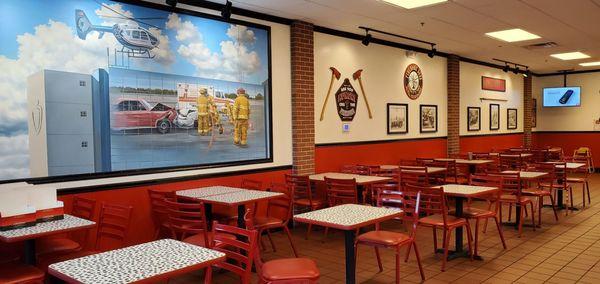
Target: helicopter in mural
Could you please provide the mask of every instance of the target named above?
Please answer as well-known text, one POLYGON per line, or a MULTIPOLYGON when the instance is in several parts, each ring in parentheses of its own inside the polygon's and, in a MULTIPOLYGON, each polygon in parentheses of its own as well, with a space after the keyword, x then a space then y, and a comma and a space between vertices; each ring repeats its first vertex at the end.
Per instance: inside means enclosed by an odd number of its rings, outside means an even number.
MULTIPOLYGON (((158 38, 152 34, 149 30, 136 24, 118 23, 111 26, 93 25, 88 18, 83 10, 77 9, 75 12, 75 17, 77 34, 79 38, 85 40, 88 34, 93 31, 99 32, 98 38, 102 38, 105 33, 112 33, 116 39, 122 46, 121 52, 126 54, 130 57, 137 58, 154 58, 150 51, 158 46, 160 42, 158 38)), ((102 5, 117 14, 116 18, 126 19, 130 21, 139 23, 159 29, 158 27, 142 22, 138 19, 128 17, 104 5, 102 5)))

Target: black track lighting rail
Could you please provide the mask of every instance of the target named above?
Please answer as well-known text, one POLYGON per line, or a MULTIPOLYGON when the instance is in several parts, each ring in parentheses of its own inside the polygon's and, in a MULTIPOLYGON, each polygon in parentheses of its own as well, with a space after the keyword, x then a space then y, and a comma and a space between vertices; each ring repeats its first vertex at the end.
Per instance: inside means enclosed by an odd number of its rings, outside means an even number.
POLYGON ((430 45, 433 47, 436 46, 436 43, 426 41, 409 37, 384 31, 367 27, 361 26, 359 26, 359 28, 364 30, 368 33, 371 32, 375 32, 400 38, 409 40, 413 41, 430 45))

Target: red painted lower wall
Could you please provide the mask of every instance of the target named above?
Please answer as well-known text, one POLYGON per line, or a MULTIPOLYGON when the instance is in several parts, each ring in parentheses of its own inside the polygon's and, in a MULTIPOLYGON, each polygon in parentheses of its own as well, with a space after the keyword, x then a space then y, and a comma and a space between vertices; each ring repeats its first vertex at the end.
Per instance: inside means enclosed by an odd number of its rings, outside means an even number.
MULTIPOLYGON (((271 182, 284 182, 284 175, 291 172, 291 170, 276 170, 243 175, 236 175, 179 182, 170 183, 166 183, 158 185, 144 186, 130 188, 106 190, 94 192, 64 195, 58 198, 65 202, 66 212, 71 212, 72 199, 75 195, 96 200, 102 202, 125 205, 129 205, 133 207, 133 211, 130 229, 127 239, 127 245, 142 243, 152 240, 154 233, 154 226, 151 218, 150 211, 149 198, 147 192, 148 189, 155 189, 168 191, 172 191, 214 185, 239 186, 242 179, 246 178, 263 181, 263 188, 269 187, 271 182)), ((90 248, 95 241, 93 232, 90 236, 88 244, 90 248)), ((265 208, 264 204, 260 206, 259 213, 264 212, 265 208)), ((96 222, 98 217, 98 208, 96 214, 96 222)))
POLYGON ((413 159, 417 157, 445 157, 447 152, 447 142, 445 137, 439 138, 412 140, 399 141, 375 143, 326 145, 316 147, 315 154, 315 164, 316 172, 338 171, 342 165, 359 164, 398 164, 401 159, 413 159))
POLYGON ((469 136, 460 136, 460 145, 461 153, 474 152, 489 152, 493 150, 504 149, 523 146, 523 133, 518 134, 502 135, 469 136))
POLYGON ((547 147, 555 146, 563 148, 564 154, 567 156, 571 156, 574 150, 580 147, 587 147, 591 148, 594 161, 594 165, 596 168, 600 167, 600 133, 588 132, 569 132, 537 133, 534 132, 532 137, 533 139, 533 145, 536 147, 547 147))

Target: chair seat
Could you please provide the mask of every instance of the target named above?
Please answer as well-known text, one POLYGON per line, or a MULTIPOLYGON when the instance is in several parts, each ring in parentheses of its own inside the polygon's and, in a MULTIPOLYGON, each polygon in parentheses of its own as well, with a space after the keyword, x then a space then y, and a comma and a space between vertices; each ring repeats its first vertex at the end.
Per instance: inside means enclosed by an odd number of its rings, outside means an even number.
MULTIPOLYGON (((427 216, 419 219, 419 224, 429 226, 444 226, 443 216, 438 214, 435 215, 427 216)), ((446 224, 450 227, 454 227, 461 226, 467 224, 466 219, 462 218, 459 218, 451 215, 448 215, 446 219, 446 224)))
POLYGON ((69 260, 83 257, 91 255, 101 253, 98 251, 94 251, 82 250, 74 252, 63 254, 52 254, 40 256, 38 259, 37 267, 42 270, 47 271, 49 265, 69 260))
POLYGON ((516 195, 512 195, 508 194, 510 195, 502 195, 500 199, 500 202, 509 203, 518 203, 516 202, 523 203, 529 203, 533 201, 529 198, 524 196, 521 196, 520 201, 517 201, 517 197, 516 195))
POLYGON ((285 259, 278 259, 269 261, 263 264, 262 269, 262 278, 268 281, 282 281, 289 280, 287 281, 298 280, 317 280, 320 276, 320 272, 315 261, 307 258, 289 258, 285 259))
POLYGON ((45 273, 39 269, 33 266, 14 263, 10 264, 4 264, 0 265, 0 283, 6 284, 27 283, 43 283, 45 275, 45 273))
POLYGON ((254 220, 254 224, 255 228, 260 229, 264 228, 281 226, 282 225, 284 221, 282 219, 266 216, 268 217, 255 217, 254 220))
POLYGON ((522 192, 523 194, 533 196, 550 196, 551 194, 551 192, 547 190, 532 188, 530 189, 523 189, 522 192))
POLYGON ((63 253, 68 253, 80 250, 83 247, 77 242, 67 238, 42 238, 36 240, 36 252, 38 256, 46 254, 63 253))
MULTIPOLYGON (((210 247, 208 246, 210 245, 205 243, 204 233, 200 233, 188 237, 182 240, 183 242, 203 247, 210 247)), ((237 238, 233 235, 227 234, 217 234, 220 236, 226 236, 224 237, 234 240, 237 238)), ((209 232, 208 239, 209 243, 214 238, 214 234, 213 232, 209 232)))
POLYGON ((378 245, 389 246, 396 246, 400 244, 404 243, 410 240, 409 236, 403 233, 387 231, 379 230, 376 231, 372 231, 362 234, 357 237, 358 242, 378 245))
POLYGON ((495 216, 497 214, 493 211, 488 210, 484 209, 476 208, 470 207, 472 208, 465 208, 463 211, 463 217, 473 219, 478 218, 490 218, 495 216))
POLYGON ((301 199, 303 198, 294 200, 294 204, 297 205, 314 208, 319 208, 323 206, 325 201, 317 199, 313 199, 312 201, 308 199, 301 199))
POLYGON ((567 179, 567 183, 584 183, 588 182, 588 179, 586 178, 579 177, 581 178, 575 177, 570 177, 568 178, 567 179))
POLYGON ((544 188, 551 188, 561 190, 565 188, 568 188, 572 186, 567 182, 566 186, 565 184, 551 183, 553 184, 547 183, 541 183, 540 182, 539 187, 544 188))

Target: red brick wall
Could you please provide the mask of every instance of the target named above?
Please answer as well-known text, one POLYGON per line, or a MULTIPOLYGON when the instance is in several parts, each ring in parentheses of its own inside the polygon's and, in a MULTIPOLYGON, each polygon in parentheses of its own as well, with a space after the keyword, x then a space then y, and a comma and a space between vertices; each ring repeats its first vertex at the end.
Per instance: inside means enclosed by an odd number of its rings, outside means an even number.
POLYGON ((523 129, 524 133, 523 138, 523 143, 524 147, 532 147, 532 123, 531 119, 532 113, 532 76, 524 77, 524 90, 523 94, 524 102, 523 106, 524 108, 524 120, 523 129))
POLYGON ((297 21, 291 24, 291 54, 292 88, 292 109, 293 169, 294 173, 301 174, 312 174, 315 170, 315 164, 314 160, 315 154, 314 119, 314 62, 313 25, 305 22, 297 21))
POLYGON ((447 154, 457 154, 460 150, 460 61, 458 56, 454 55, 450 55, 447 59, 447 154))

